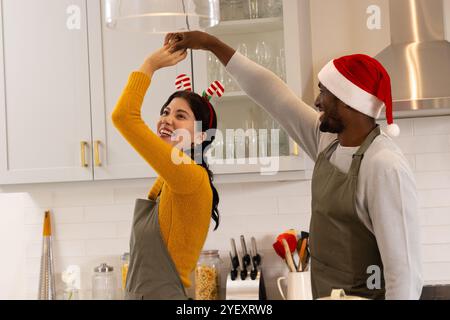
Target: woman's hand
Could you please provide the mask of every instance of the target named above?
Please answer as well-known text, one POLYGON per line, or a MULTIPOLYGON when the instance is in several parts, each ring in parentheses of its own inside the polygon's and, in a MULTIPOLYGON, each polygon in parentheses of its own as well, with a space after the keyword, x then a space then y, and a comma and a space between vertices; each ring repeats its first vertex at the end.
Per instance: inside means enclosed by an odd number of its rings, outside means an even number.
POLYGON ((146 74, 151 78, 154 72, 162 68, 173 66, 185 59, 187 55, 187 50, 183 49, 176 51, 171 52, 169 44, 164 46, 153 53, 148 57, 146 59, 144 63, 141 67, 139 71, 140 71, 146 74))
POLYGON ((207 33, 198 31, 192 31, 188 32, 170 33, 166 35, 164 44, 169 45, 172 52, 185 49, 206 50, 211 52, 218 57, 219 60, 225 65, 227 65, 229 61, 234 54, 235 50, 217 38, 207 33))

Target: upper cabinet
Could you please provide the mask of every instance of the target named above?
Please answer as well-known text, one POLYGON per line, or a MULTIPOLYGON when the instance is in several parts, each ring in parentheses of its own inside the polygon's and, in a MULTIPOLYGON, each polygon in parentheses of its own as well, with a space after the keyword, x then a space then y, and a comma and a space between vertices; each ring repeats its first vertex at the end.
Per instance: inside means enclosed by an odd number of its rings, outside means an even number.
MULTIPOLYGON (((132 71, 137 70, 148 55, 162 46, 164 35, 123 32, 106 28, 104 21, 104 0, 0 0, 0 184, 83 181, 156 177, 156 173, 125 140, 113 126, 111 115, 132 71)), ((142 117, 150 129, 155 129, 161 107, 175 90, 175 77, 184 72, 194 77, 195 92, 201 93, 214 79, 222 80, 228 92, 215 106, 219 117, 219 125, 224 139, 217 139, 210 155, 212 161, 222 157, 223 164, 215 162, 211 167, 216 174, 267 173, 298 171, 305 170, 305 155, 283 131, 272 135, 272 129, 277 130, 281 127, 246 96, 211 55, 199 50, 175 67, 158 71, 153 78, 142 107, 142 117), (226 129, 255 129, 256 134, 226 139, 226 129), (274 157, 273 145, 279 146, 280 158, 274 157)), ((300 96, 305 97, 305 88, 310 75, 300 71, 300 60, 303 41, 310 41, 299 36, 298 8, 309 1, 273 0, 259 0, 259 12, 251 18, 248 8, 241 10, 238 5, 249 1, 222 1, 225 21, 209 31, 276 73, 300 96)))
POLYGON ((0 184, 37 182, 76 181, 92 179, 90 144, 91 139, 88 37, 86 14, 86 0, 2 0, 0 11, 1 27, 0 59, 0 184))
MULTIPOLYGON (((115 128, 111 120, 111 115, 132 71, 139 69, 145 58, 163 45, 164 34, 148 34, 128 32, 108 29, 104 22, 104 1, 89 1, 88 6, 89 23, 90 61, 93 137, 94 147, 94 174, 95 180, 155 177, 155 172, 128 143, 115 128)), ((162 69, 156 72, 144 100, 142 108, 142 118, 151 129, 155 130, 161 107, 175 90, 175 80, 177 75, 181 73, 191 73, 190 56, 182 63, 173 68, 162 69)))

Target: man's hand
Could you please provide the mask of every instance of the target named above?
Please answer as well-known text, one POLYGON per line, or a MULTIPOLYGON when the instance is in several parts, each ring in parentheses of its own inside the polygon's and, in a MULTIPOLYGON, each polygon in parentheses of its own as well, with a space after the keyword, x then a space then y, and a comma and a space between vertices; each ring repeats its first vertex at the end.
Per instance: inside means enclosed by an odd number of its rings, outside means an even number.
POLYGON ((164 45, 170 45, 172 51, 177 51, 183 49, 208 50, 210 50, 210 45, 217 39, 214 37, 206 33, 198 31, 191 31, 193 32, 174 33, 170 33, 166 35, 164 45))
POLYGON ((154 72, 162 68, 171 66, 175 65, 186 58, 187 54, 186 49, 174 51, 170 50, 170 45, 165 45, 153 53, 148 57, 146 59, 143 65, 141 66, 140 71, 146 74, 151 78, 154 72))
POLYGON ((206 50, 211 52, 216 55, 219 60, 225 65, 227 65, 229 61, 234 54, 235 50, 224 43, 217 38, 207 33, 198 31, 192 31, 190 32, 170 33, 166 35, 164 44, 170 46, 170 50, 173 52, 180 50, 192 49, 197 50, 206 50))

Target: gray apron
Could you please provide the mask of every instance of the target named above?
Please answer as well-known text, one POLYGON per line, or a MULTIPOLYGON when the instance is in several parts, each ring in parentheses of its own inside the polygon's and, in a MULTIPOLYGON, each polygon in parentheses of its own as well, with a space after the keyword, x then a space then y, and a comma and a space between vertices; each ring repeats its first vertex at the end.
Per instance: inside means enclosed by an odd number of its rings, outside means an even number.
POLYGON ((161 235, 158 216, 159 198, 156 201, 152 200, 136 199, 135 208, 130 243, 130 259, 128 272, 126 282, 126 289, 125 298, 128 300, 186 300, 188 299, 176 268, 172 260, 161 235))
POLYGON ((375 237, 365 226, 359 218, 356 209, 356 193, 359 170, 364 154, 374 140, 381 133, 378 125, 367 137, 353 157, 352 163, 348 174, 343 173, 329 161, 332 154, 340 141, 337 140, 330 144, 319 156, 315 166, 312 181, 312 213, 310 229, 311 275, 312 288, 314 299, 331 295, 332 289, 344 289, 346 294, 359 296, 371 299, 385 299, 385 287, 382 262, 375 237), (367 268, 374 265, 381 269, 380 279, 381 289, 368 289, 367 280, 373 273, 367 274, 367 268))

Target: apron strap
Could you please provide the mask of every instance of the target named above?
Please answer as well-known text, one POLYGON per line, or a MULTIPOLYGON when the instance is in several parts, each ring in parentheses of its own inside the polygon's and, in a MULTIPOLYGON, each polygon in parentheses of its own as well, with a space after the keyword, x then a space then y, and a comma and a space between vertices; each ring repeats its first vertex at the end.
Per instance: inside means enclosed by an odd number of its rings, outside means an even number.
POLYGON ((327 159, 331 159, 330 158, 332 154, 337 148, 339 144, 339 140, 337 139, 333 141, 321 154, 323 156, 327 159))
POLYGON ((377 137, 381 134, 381 130, 379 125, 377 125, 366 138, 362 145, 360 147, 353 156, 353 159, 349 173, 355 176, 358 176, 361 163, 365 153, 375 139, 377 137))

